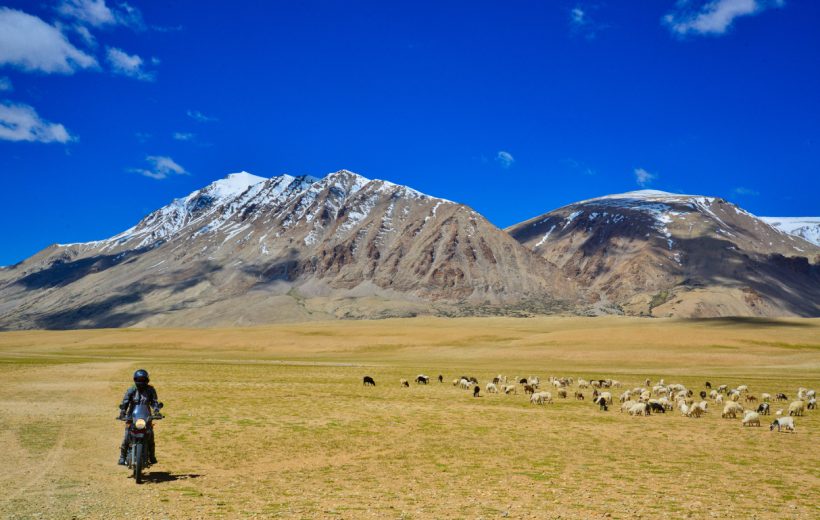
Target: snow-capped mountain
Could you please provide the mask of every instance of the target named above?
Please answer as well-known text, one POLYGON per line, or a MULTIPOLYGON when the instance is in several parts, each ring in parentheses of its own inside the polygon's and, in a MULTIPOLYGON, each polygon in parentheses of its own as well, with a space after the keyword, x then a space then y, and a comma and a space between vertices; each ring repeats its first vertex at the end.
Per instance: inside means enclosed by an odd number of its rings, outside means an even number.
POLYGON ((521 243, 563 270, 565 274, 587 289, 587 301, 603 310, 660 316, 771 315, 820 315, 820 248, 798 237, 781 232, 748 212, 720 198, 669 193, 653 190, 642 190, 577 202, 511 227, 507 231, 521 243))
POLYGON ((820 247, 820 217, 758 217, 775 228, 784 232, 801 238, 820 247))
POLYGON ((232 174, 151 213, 134 226, 110 238, 87 243, 55 245, 0 273, 0 327, 14 328, 143 325, 199 325, 257 323, 297 319, 325 319, 336 316, 385 316, 424 313, 506 312, 513 308, 549 309, 561 298, 574 298, 571 285, 547 262, 535 255, 466 206, 418 192, 407 187, 341 170, 321 179, 283 175, 266 179, 243 172, 232 174))

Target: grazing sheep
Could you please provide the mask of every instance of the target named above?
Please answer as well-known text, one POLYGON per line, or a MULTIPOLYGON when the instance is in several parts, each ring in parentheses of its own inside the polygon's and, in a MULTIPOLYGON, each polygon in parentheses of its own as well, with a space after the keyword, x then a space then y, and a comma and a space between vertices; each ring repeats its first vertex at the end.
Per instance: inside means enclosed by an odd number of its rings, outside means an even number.
POLYGON ((816 408, 816 398, 812 397, 813 398, 810 398, 807 405, 807 409, 811 410, 815 410, 816 408))
POLYGON ((364 376, 363 379, 363 385, 366 386, 375 386, 375 382, 373 378, 370 376, 364 376))
POLYGON ((788 431, 795 432, 795 427, 794 422, 792 417, 779 417, 772 422, 770 426, 770 431, 777 427, 779 433, 781 430, 781 428, 785 428, 787 432, 788 431))
POLYGON ((452 383, 454 387, 455 386, 458 386, 460 381, 460 379, 453 379, 452 383))
POLYGON ((667 411, 666 410, 663 404, 658 400, 652 400, 647 403, 647 404, 649 408, 652 412, 660 413, 664 413, 667 411))
POLYGON ((758 413, 751 411, 747 411, 742 420, 742 426, 755 426, 760 427, 760 417, 758 413))
POLYGON ((745 397, 745 401, 748 403, 751 403, 756 402, 759 400, 753 395, 750 394, 745 397))
POLYGON ((496 385, 493 383, 488 383, 486 386, 486 390, 488 394, 494 393, 498 393, 498 389, 496 385))
POLYGON ((691 407, 689 407, 685 414, 687 417, 694 418, 698 418, 702 416, 705 412, 701 407, 694 403, 691 407))
POLYGON ((409 381, 406 379, 401 379, 400 382, 401 386, 409 388, 409 381))
POLYGON ((806 397, 809 399, 816 398, 816 391, 814 390, 808 390, 806 393, 806 397))
POLYGON ((647 401, 651 398, 651 393, 647 390, 646 390, 642 392, 641 391, 639 399, 642 401, 646 402, 647 401))
POLYGON ((581 400, 582 402, 585 398, 583 393, 579 392, 574 392, 574 396, 576 400, 581 400))
POLYGON ((718 392, 721 393, 726 393, 728 390, 728 385, 723 384, 725 385, 720 385, 718 388, 718 392))
POLYGON ((777 393, 775 397, 775 400, 778 401, 784 401, 788 400, 788 397, 783 393, 777 393))
POLYGON ((715 390, 711 390, 709 394, 709 397, 714 400, 719 396, 718 392, 715 390))
POLYGON ((733 402, 728 402, 725 406, 721 415, 722 418, 736 418, 737 414, 743 413, 743 407, 739 403, 733 402))
POLYGON ((544 391, 536 392, 531 395, 530 402, 533 404, 537 404, 539 405, 552 402, 552 396, 550 392, 544 391))
POLYGON ((748 386, 746 385, 740 385, 736 389, 738 393, 743 393, 748 391, 748 386))
POLYGON ((721 404, 724 402, 724 398, 722 394, 719 394, 716 398, 715 400, 716 404, 721 404))
POLYGON ((585 389, 589 387, 589 383, 585 380, 581 378, 579 378, 578 381, 578 388, 581 389, 585 389))
POLYGON ((768 403, 771 399, 771 395, 768 393, 762 393, 761 396, 761 400, 764 402, 768 403))
POLYGON ((517 390, 515 385, 507 385, 503 387, 503 392, 506 394, 511 394, 509 393, 517 394, 517 390))
POLYGON ((762 403, 758 406, 757 411, 757 413, 763 415, 769 415, 770 413, 770 407, 769 403, 762 403))
POLYGON ((535 393, 535 389, 532 385, 528 384, 525 384, 524 387, 525 394, 533 394, 535 393))
POLYGON ((632 392, 629 390, 627 390, 621 394, 618 400, 622 403, 626 402, 626 401, 630 400, 632 392))
POLYGON ((607 405, 611 405, 612 403, 612 394, 609 392, 602 392, 599 394, 599 398, 602 398, 606 400, 607 405))
POLYGON ((740 393, 736 390, 732 390, 728 395, 728 396, 731 401, 738 402, 740 397, 740 393))
POLYGON ((788 412, 790 416, 802 416, 804 412, 805 402, 801 400, 797 400, 792 402, 789 406, 788 412))
POLYGON ((623 402, 620 408, 620 413, 628 412, 634 405, 638 404, 637 401, 630 400, 623 402))
POLYGON ((628 414, 634 416, 639 415, 650 416, 650 409, 646 403, 636 403, 629 409, 628 414))
POLYGON ((459 387, 466 390, 470 388, 471 386, 471 382, 467 379, 463 378, 459 380, 459 387))
POLYGON ((559 397, 565 399, 567 398, 568 394, 567 390, 563 388, 562 388, 557 391, 558 398, 559 397))
POLYGON ((429 382, 429 377, 425 375, 421 374, 415 378, 415 382, 418 384, 423 384, 427 385, 429 382))

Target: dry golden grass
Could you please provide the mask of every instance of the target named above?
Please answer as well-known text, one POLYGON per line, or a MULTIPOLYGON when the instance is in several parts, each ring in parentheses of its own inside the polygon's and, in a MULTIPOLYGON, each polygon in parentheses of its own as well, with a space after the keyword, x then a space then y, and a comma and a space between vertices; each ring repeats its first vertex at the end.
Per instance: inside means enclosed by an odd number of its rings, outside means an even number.
POLYGON ((668 321, 617 318, 447 319, 428 318, 205 330, 115 330, 52 332, 12 332, 0 334, 0 439, 5 463, 0 478, 0 518, 45 518, 575 518, 818 518, 820 414, 812 410, 797 420, 796 434, 773 434, 766 428, 742 428, 739 420, 723 420, 715 409, 702 419, 688 419, 676 413, 638 417, 600 412, 588 401, 559 400, 544 407, 531 406, 522 391, 513 396, 485 395, 484 384, 495 375, 613 377, 632 387, 661 377, 700 390, 705 382, 749 385, 752 393, 784 391, 792 398, 798 386, 820 387, 820 320, 755 321, 751 320, 668 321), (159 465, 150 469, 149 482, 138 487, 116 463, 122 426, 112 418, 134 368, 148 368, 169 416, 157 425, 159 465), (445 383, 401 389, 398 381, 420 373, 445 376, 445 383), (463 373, 481 380, 482 398, 455 388, 448 382, 463 373), (365 373, 377 379, 375 389, 361 386, 365 373))

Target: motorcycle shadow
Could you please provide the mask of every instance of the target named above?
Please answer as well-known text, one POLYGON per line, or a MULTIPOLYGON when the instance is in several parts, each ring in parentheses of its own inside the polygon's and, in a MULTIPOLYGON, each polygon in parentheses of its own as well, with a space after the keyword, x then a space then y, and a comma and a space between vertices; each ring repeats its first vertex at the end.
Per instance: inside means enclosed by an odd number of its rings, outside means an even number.
POLYGON ((151 471, 153 472, 143 474, 143 482, 148 483, 157 483, 172 482, 182 480, 194 479, 202 476, 199 474, 177 474, 161 471, 151 471))

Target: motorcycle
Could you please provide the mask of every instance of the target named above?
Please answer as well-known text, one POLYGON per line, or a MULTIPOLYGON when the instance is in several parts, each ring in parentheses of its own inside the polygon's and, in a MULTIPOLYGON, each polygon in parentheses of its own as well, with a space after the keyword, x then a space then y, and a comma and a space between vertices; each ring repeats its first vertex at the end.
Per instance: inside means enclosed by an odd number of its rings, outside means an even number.
POLYGON ((126 422, 128 431, 128 449, 126 461, 127 467, 133 471, 133 476, 137 484, 142 484, 142 471, 151 465, 150 464, 147 441, 147 436, 153 433, 153 421, 163 419, 164 415, 159 414, 159 410, 162 406, 161 402, 153 414, 147 404, 137 404, 133 409, 130 417, 120 416, 116 418, 126 422))

